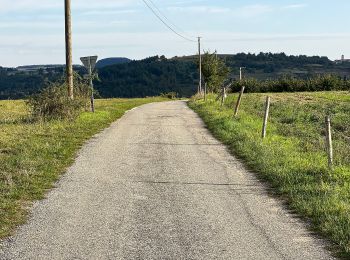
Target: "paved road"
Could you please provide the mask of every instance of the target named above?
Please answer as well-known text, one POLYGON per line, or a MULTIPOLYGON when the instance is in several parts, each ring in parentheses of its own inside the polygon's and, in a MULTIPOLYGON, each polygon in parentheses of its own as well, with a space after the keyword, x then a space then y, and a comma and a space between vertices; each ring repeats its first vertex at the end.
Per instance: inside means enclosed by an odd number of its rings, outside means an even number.
POLYGON ((240 259, 332 259, 325 249, 322 241, 312 236, 301 222, 282 207, 279 202, 267 195, 266 188, 256 180, 253 174, 246 171, 238 160, 231 156, 224 147, 210 135, 197 115, 188 108, 184 101, 149 104, 131 111, 84 146, 75 163, 58 183, 56 188, 49 193, 46 200, 35 203, 30 219, 27 224, 19 228, 15 236, 3 242, 0 251, 0 259, 61 259, 240 259))

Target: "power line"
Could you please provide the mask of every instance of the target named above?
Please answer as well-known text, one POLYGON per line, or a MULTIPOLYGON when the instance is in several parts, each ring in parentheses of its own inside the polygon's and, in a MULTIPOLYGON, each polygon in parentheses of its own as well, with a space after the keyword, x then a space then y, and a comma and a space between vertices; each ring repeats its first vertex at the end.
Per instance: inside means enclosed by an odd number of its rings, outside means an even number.
POLYGON ((194 38, 198 38, 193 36, 192 36, 188 34, 183 30, 179 27, 171 20, 164 14, 164 11, 163 13, 152 0, 146 0, 151 3, 156 10, 157 10, 159 14, 163 16, 163 18, 169 22, 173 27, 179 31, 180 31, 187 37, 194 38))
POLYGON ((147 0, 142 0, 146 5, 159 20, 169 29, 177 35, 182 38, 188 41, 192 42, 196 42, 196 41, 189 38, 183 35, 178 32, 165 22, 159 14, 152 8, 148 2, 145 1, 147 0))

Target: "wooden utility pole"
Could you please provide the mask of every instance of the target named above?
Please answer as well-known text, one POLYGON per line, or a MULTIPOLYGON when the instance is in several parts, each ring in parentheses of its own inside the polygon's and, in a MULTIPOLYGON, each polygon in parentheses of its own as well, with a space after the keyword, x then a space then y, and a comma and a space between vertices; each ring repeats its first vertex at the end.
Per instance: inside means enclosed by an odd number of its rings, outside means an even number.
POLYGON ((244 80, 243 79, 243 69, 247 68, 245 67, 240 67, 240 81, 244 80))
MULTIPOLYGON (((245 86, 242 86, 237 102, 235 108, 234 116, 236 117, 238 114, 239 109, 243 95, 244 94, 245 86)), ((243 78, 243 73, 242 69, 244 69, 244 67, 240 67, 240 82, 242 82, 243 78)))
POLYGON ((199 93, 202 93, 202 64, 201 49, 201 37, 198 37, 198 43, 199 59, 199 93))
POLYGON ((72 40, 71 19, 71 0, 65 0, 65 34, 66 54, 66 75, 67 79, 66 79, 68 91, 68 96, 71 100, 72 99, 74 98, 73 87, 73 75, 72 54, 72 40))

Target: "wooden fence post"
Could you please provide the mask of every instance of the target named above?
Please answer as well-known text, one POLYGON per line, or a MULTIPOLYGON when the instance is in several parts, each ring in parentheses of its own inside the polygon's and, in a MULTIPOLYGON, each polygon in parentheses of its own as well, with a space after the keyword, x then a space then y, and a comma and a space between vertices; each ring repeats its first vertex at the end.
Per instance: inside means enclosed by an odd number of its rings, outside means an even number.
POLYGON ((244 94, 245 86, 242 86, 238 99, 236 105, 234 114, 235 118, 238 114, 239 109, 241 102, 243 94, 244 94))
POLYGON ((223 106, 225 102, 226 96, 226 88, 224 87, 222 91, 222 92, 221 106, 223 106))
POLYGON ((262 138, 264 139, 266 136, 266 131, 268 120, 270 105, 270 100, 271 100, 269 96, 266 98, 265 111, 264 120, 263 124, 262 133, 262 138))
POLYGON ((328 157, 328 165, 329 169, 333 169, 333 150, 332 139, 331 124, 331 120, 329 116, 327 116, 325 117, 326 129, 326 142, 328 157))

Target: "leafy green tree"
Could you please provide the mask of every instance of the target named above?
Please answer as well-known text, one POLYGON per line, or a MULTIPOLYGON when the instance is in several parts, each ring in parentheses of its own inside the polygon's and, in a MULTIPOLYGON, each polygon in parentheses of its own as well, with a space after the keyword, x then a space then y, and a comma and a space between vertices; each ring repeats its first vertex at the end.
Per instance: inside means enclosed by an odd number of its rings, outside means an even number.
POLYGON ((220 92, 221 87, 227 78, 230 72, 230 70, 223 59, 219 58, 216 52, 212 53, 211 54, 208 50, 207 52, 205 52, 202 58, 202 72, 204 79, 205 83, 207 84, 207 88, 208 92, 214 92, 216 93, 220 92))

